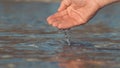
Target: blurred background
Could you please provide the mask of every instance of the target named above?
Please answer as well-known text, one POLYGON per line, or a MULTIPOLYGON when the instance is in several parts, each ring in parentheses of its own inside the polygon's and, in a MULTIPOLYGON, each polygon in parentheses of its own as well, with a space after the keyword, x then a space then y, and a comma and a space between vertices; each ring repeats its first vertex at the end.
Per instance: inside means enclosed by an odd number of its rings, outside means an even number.
POLYGON ((56 11, 60 4, 60 0, 0 0, 0 68, 120 68, 120 7, 120 3, 118 3, 112 4, 103 8, 96 14, 94 18, 90 20, 87 24, 78 27, 72 28, 72 29, 68 31, 68 35, 70 35, 71 39, 71 47, 66 44, 64 32, 58 30, 58 29, 51 26, 47 24, 46 18, 50 15, 56 12, 56 11))
POLYGON ((1 2, 59 2, 61 0, 1 0, 1 2))

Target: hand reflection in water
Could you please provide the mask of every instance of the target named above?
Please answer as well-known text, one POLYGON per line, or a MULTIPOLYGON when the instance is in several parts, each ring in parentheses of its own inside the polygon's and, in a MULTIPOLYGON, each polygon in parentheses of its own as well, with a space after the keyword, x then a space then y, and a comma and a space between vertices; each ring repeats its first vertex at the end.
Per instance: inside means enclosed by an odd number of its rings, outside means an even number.
POLYGON ((96 68, 101 67, 104 63, 96 61, 84 61, 76 60, 72 60, 68 62, 66 62, 62 63, 64 62, 60 63, 60 67, 63 68, 94 68, 95 67, 96 68))
POLYGON ((60 57, 59 62, 59 64, 60 68, 95 68, 93 67, 97 68, 103 66, 104 66, 105 63, 101 61, 97 61, 89 60, 75 59, 68 60, 62 59, 60 57))
MULTIPOLYGON (((68 49, 70 48, 66 49, 68 48, 64 48, 65 51, 60 53, 59 55, 58 53, 57 61, 58 59, 59 67, 62 68, 100 68, 98 67, 103 68, 103 66, 105 66, 107 62, 105 61, 99 60, 91 59, 89 55, 88 57, 88 54, 77 54, 76 50, 77 51, 81 51, 81 49, 77 47, 77 49, 73 50, 70 49, 72 48, 68 49)), ((94 55, 93 57, 95 58, 94 55)))

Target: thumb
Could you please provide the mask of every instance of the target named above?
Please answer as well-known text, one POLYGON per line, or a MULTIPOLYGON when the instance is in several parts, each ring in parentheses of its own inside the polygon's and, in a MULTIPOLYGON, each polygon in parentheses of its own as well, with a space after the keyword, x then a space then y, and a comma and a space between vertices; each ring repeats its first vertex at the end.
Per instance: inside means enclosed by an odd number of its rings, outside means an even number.
POLYGON ((61 11, 66 9, 70 4, 71 3, 67 0, 63 0, 61 3, 59 9, 58 7, 58 11, 61 11))

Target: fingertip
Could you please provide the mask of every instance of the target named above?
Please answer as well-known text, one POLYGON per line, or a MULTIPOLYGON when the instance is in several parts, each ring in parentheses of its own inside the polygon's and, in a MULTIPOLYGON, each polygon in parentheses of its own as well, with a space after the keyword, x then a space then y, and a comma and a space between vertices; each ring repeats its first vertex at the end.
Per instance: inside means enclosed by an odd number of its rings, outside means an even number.
POLYGON ((58 25, 57 21, 56 23, 55 21, 52 25, 52 26, 57 27, 58 25))
POLYGON ((48 24, 52 24, 52 18, 49 16, 47 19, 48 24))
POLYGON ((46 21, 47 19, 47 23, 48 21, 49 23, 50 17, 47 17, 46 21))

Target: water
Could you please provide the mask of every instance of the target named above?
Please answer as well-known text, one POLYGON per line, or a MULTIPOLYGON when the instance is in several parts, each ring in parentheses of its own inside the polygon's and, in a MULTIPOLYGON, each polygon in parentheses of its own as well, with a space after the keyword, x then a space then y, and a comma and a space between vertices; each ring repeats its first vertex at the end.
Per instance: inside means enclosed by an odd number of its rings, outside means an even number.
POLYGON ((46 23, 45 19, 51 14, 55 12, 59 4, 57 3, 50 3, 52 4, 46 3, 35 3, 37 2, 31 3, 22 3, 24 2, 18 3, 20 2, 14 3, 8 3, 6 2, 2 3, 1 1, 0 6, 0 68, 108 68, 120 68, 120 26, 120 21, 119 16, 120 8, 119 10, 120 5, 119 3, 112 5, 109 6, 101 10, 88 24, 68 30, 68 34, 65 30, 65 35, 62 31, 60 34, 57 28, 52 27, 46 23), (64 38, 66 33, 67 33, 67 37, 69 34, 69 37, 64 38), (70 43, 65 39, 70 39, 70 43))
POLYGON ((71 40, 69 33, 69 29, 64 29, 66 30, 59 30, 59 31, 64 33, 65 39, 65 41, 68 43, 66 44, 70 46, 71 44, 70 38, 71 40))

